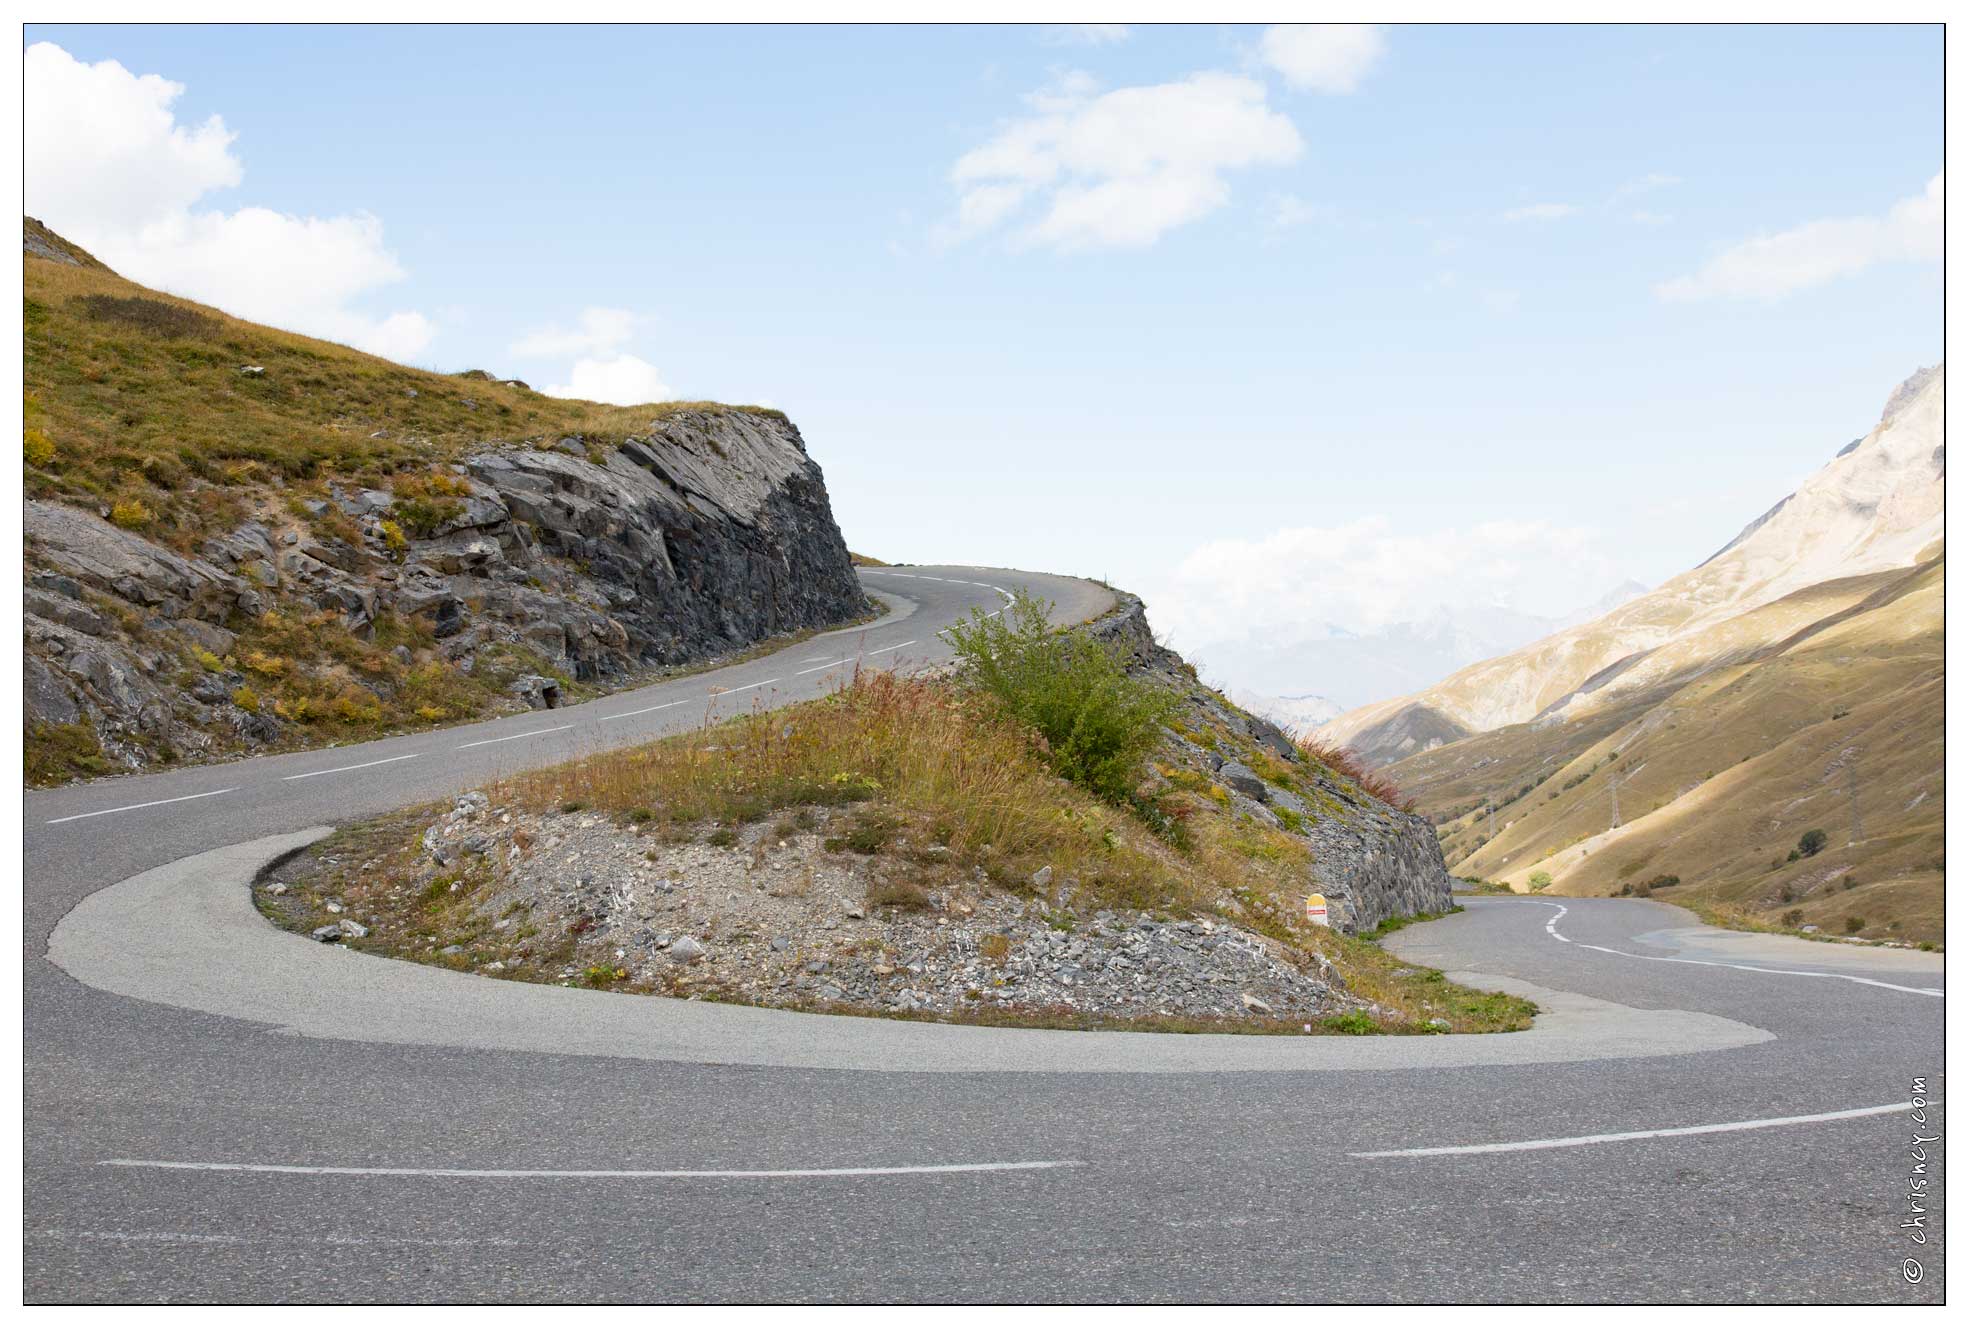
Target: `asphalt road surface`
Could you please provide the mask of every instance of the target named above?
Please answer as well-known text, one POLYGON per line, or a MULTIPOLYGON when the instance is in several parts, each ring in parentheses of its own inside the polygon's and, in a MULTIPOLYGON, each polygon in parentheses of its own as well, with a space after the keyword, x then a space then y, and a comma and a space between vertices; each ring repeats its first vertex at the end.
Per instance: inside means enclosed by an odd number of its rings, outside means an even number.
POLYGON ((1721 933, 1654 902, 1471 898, 1466 912, 1389 938, 1404 957, 1533 995, 1549 1013, 1525 1034, 1449 1038, 1228 1038, 990 1030, 813 1016, 502 983, 318 947, 259 922, 241 885, 257 862, 319 828, 459 791, 498 775, 824 691, 854 662, 910 668, 946 657, 937 629, 1025 584, 1077 619, 1101 610, 1106 592, 1069 579, 965 568, 906 568, 866 574, 897 610, 880 623, 728 668, 571 708, 382 741, 28 794, 25 833, 25 1296, 31 1301, 501 1301, 506 1300, 1937 1301, 1944 1287, 1939 1195, 1924 1200, 1925 1245, 1909 1235, 1910 1137, 1942 1134, 1940 957, 1721 933))

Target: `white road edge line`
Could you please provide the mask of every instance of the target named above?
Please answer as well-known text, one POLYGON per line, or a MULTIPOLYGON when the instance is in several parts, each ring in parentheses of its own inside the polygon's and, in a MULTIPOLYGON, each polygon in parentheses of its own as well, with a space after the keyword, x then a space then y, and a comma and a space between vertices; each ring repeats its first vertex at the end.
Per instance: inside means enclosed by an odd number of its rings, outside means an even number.
POLYGON ((583 1169, 474 1169, 289 1165, 125 1159, 100 1160, 100 1166, 144 1169, 344 1176, 417 1177, 512 1179, 774 1179, 976 1173, 1062 1169, 1086 1166, 1081 1160, 1020 1161, 911 1166, 744 1170, 730 1169, 678 1170, 583 1169))
POLYGON ((532 731, 496 738, 481 740, 459 745, 457 751, 480 746, 498 743, 569 730, 576 726, 570 724, 545 729, 532 731))
POLYGON ((301 780, 317 776, 363 769, 415 758, 422 754, 405 754, 405 755, 377 760, 360 764, 309 772, 282 777, 283 781, 301 780))
POLYGON ((1361 1159, 1502 1153, 1568 1148, 1645 1139, 1724 1133, 1861 1118, 1911 1111, 1912 1103, 1902 1102, 1871 1107, 1795 1116, 1703 1125, 1512 1142, 1403 1149, 1349 1153, 1350 1157, 1361 1159))
POLYGON ((126 811, 205 798, 236 791, 237 786, 202 793, 157 800, 57 818, 48 820, 45 824, 58 824, 126 811))
POLYGON ((1835 979, 1897 991, 1940 998, 1945 995, 1943 989, 1915 987, 1829 971, 1802 971, 1770 968, 1726 962, 1670 957, 1647 956, 1598 945, 1574 941, 1557 931, 1557 923, 1568 911, 1567 906, 1551 904, 1558 912, 1545 923, 1545 930, 1555 939, 1581 948, 1624 957, 1657 962, 1699 965, 1709 967, 1722 967, 1750 972, 1786 976, 1799 976, 1835 979))

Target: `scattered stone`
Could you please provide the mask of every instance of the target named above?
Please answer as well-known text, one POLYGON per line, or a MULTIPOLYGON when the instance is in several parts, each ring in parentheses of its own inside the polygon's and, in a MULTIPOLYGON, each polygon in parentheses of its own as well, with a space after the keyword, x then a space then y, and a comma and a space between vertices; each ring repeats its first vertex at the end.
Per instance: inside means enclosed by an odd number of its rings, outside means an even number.
POLYGON ((1253 771, 1242 763, 1227 761, 1217 773, 1221 782, 1233 790, 1261 803, 1269 802, 1271 797, 1269 785, 1253 771))
POLYGON ((678 938, 668 947, 668 954, 672 960, 682 963, 690 963, 704 958, 708 953, 707 948, 694 937, 686 935, 678 938))
POLYGON ((1030 875, 1030 884, 1035 890, 1044 891, 1050 888, 1054 877, 1052 865, 1045 865, 1030 875))

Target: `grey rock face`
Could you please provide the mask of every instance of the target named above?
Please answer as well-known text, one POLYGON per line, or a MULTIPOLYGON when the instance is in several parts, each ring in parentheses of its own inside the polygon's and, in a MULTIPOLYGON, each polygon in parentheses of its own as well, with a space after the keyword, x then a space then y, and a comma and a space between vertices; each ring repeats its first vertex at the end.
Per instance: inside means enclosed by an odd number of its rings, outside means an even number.
MULTIPOLYGON (((1242 809, 1269 824, 1282 824, 1274 809, 1283 807, 1304 817, 1301 831, 1313 849, 1313 864, 1306 890, 1326 895, 1333 924, 1351 933, 1372 928, 1386 918, 1445 911, 1452 905, 1452 885, 1433 828, 1425 818, 1392 808, 1304 757, 1275 726, 1230 707, 1213 692, 1197 683, 1182 658, 1153 641, 1141 600, 1120 593, 1116 609, 1082 629, 1124 655, 1134 671, 1154 677, 1208 711, 1219 724, 1242 729, 1261 746, 1298 767, 1301 785, 1314 785, 1325 798, 1317 810, 1282 789, 1269 786, 1243 763, 1223 761, 1215 777, 1234 792, 1242 809)), ((1199 751, 1198 760, 1217 766, 1199 751)))
MULTIPOLYGON (((379 618, 392 614, 428 625, 443 659, 469 671, 479 652, 500 642, 530 649, 563 675, 597 682, 725 654, 777 633, 831 625, 861 612, 867 604, 831 512, 824 482, 795 426, 778 416, 734 411, 676 412, 614 449, 563 438, 546 447, 490 444, 451 469, 466 492, 447 499, 407 545, 384 524, 402 512, 394 493, 330 485, 332 503, 309 499, 303 510, 352 524, 361 537, 353 541, 324 532, 270 501, 258 517, 201 543, 198 557, 185 557, 79 509, 35 500, 24 505, 29 631, 29 717, 45 722, 91 721, 111 755, 134 767, 163 750, 199 751, 214 708, 229 700, 233 687, 169 681, 197 649, 225 658, 239 630, 270 609, 333 612, 347 632, 367 639, 379 618), (140 646, 100 604, 107 599, 141 610, 150 631, 140 646)), ((516 694, 537 709, 560 704, 560 682, 534 674, 519 681, 516 694)), ((248 742, 269 741, 282 731, 277 721, 240 712, 232 727, 248 742)))

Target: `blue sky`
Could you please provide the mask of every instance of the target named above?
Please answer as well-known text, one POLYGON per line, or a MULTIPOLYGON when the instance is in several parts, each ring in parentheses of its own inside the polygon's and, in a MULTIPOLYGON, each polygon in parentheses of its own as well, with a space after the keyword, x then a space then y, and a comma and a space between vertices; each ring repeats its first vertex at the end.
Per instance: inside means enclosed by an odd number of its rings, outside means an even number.
POLYGON ((442 369, 488 367, 542 386, 659 383, 672 395, 774 403, 801 424, 852 546, 886 558, 993 563, 1101 575, 1147 593, 1158 622, 1192 645, 1223 637, 1229 611, 1283 637, 1329 621, 1360 630, 1478 597, 1557 614, 1632 576, 1653 583, 1697 561, 1871 423, 1893 384, 1942 352, 1939 228, 1923 193, 1943 167, 1939 27, 1400 27, 1367 34, 1176 26, 1092 35, 1045 28, 32 28, 67 56, 29 64, 28 210, 155 283, 442 369), (104 60, 183 88, 137 87, 130 116, 183 160, 144 188, 105 189, 141 166, 117 154, 118 130, 34 117, 38 89, 107 106, 104 60), (267 248, 237 243, 254 208, 267 248))

